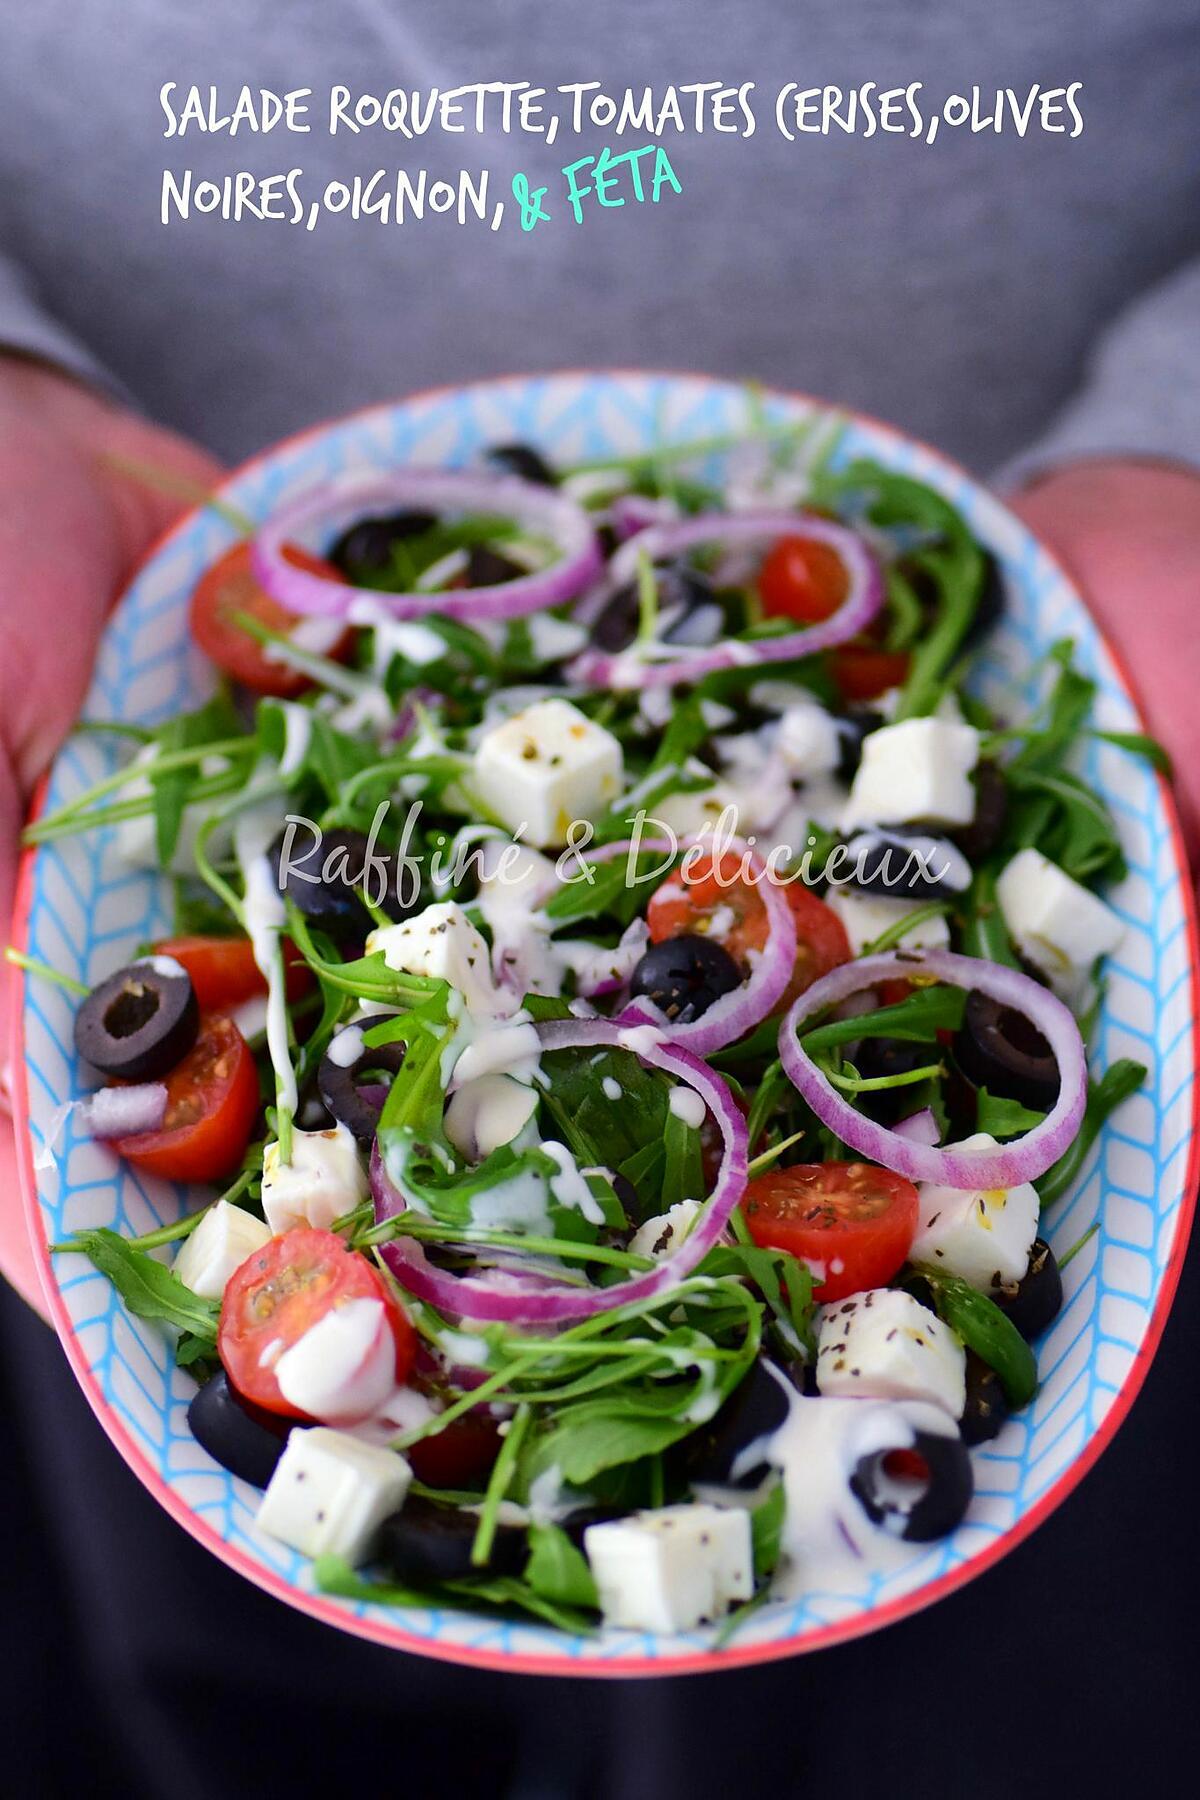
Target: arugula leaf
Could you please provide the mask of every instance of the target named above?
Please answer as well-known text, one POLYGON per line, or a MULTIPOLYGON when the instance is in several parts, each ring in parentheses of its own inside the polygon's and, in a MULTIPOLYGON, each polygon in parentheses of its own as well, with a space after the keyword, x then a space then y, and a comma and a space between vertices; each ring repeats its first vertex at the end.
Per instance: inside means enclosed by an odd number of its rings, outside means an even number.
POLYGON ((815 1305, 813 1297, 813 1277, 810 1269, 790 1253, 773 1247, 738 1244, 716 1246, 702 1261, 697 1273, 716 1276, 739 1275, 747 1279, 759 1290, 775 1318, 789 1347, 813 1358, 816 1352, 816 1337, 813 1325, 815 1305))
POLYGON ((558 1604, 584 1608, 598 1608, 598 1599, 595 1583, 586 1559, 560 1527, 552 1524, 532 1524, 528 1533, 531 1555, 524 1571, 524 1580, 541 1598, 558 1604))
POLYGON ((1088 1154, 1106 1120, 1124 1101, 1141 1088, 1148 1073, 1147 1067, 1131 1059, 1122 1058, 1114 1062, 1099 1080, 1089 1080, 1084 1116, 1074 1142, 1036 1183, 1043 1209, 1050 1206, 1068 1190, 1080 1172, 1088 1154))
POLYGON ((708 1191, 703 1172, 700 1133, 668 1108, 664 1124, 664 1162, 660 1196, 661 1210, 666 1210, 684 1200, 702 1201, 708 1191))
POLYGON ((595 1619, 574 1608, 546 1598, 525 1582, 514 1576, 484 1575, 448 1582, 442 1591, 475 1604, 490 1604, 502 1609, 514 1607, 526 1612, 563 1631, 578 1635, 589 1635, 597 1629, 595 1619))
POLYGON ((354 1601, 378 1605, 463 1608, 492 1607, 506 1611, 515 1607, 571 1634, 585 1634, 595 1630, 595 1622, 588 1615, 540 1595, 530 1584, 517 1578, 485 1574, 460 1579, 426 1589, 411 1588, 392 1581, 373 1580, 355 1571, 342 1557, 326 1554, 313 1560, 313 1578, 318 1591, 354 1601))
POLYGON ((966 995, 961 989, 940 985, 916 987, 903 1001, 847 1019, 831 1021, 801 1032, 800 1040, 807 1054, 812 1057, 864 1037, 886 1037, 918 1042, 935 1041, 940 1030, 957 1031, 961 1024, 966 995))
POLYGON ((926 1264, 913 1264, 912 1273, 931 1290, 937 1313, 1000 1378, 1013 1408, 1024 1407, 1037 1391, 1038 1375, 1035 1355, 1009 1318, 988 1296, 941 1268, 926 1264))
POLYGON ((669 1447, 695 1428, 692 1422, 667 1415, 654 1416, 632 1412, 623 1400, 608 1397, 569 1405, 552 1418, 549 1428, 538 1437, 529 1460, 527 1477, 554 1464, 564 1479, 575 1486, 586 1487, 603 1471, 639 1460, 669 1447))
POLYGON ((985 1087, 978 1089, 976 1129, 980 1132, 987 1133, 997 1139, 1009 1138, 1030 1131, 1043 1121, 1046 1116, 1044 1112, 1027 1109, 1019 1101, 1001 1096, 992 1096, 985 1087))
POLYGON ((965 915, 962 927, 962 947, 965 954, 1014 968, 1020 965, 996 896, 997 866, 988 862, 977 869, 965 902, 965 915))
POLYGON ((79 1250, 113 1283, 128 1309, 137 1316, 160 1321, 187 1332, 210 1349, 215 1343, 220 1302, 203 1299, 193 1294, 173 1272, 147 1252, 135 1248, 109 1228, 91 1228, 73 1235, 72 1247, 79 1250))
POLYGON ((1103 730, 1092 730, 1091 735, 1097 739, 1123 749, 1131 754, 1143 757, 1157 772, 1172 780, 1174 774, 1172 759, 1163 745, 1156 739, 1148 734, 1103 730))
MULTIPOLYGON (((162 867, 168 867, 176 851, 184 813, 192 790, 203 774, 203 764, 198 761, 148 776, 152 796, 157 856, 162 867)), ((171 720, 157 733, 156 746, 163 753, 199 748, 210 743, 216 744, 244 734, 243 728, 226 695, 221 693, 195 711, 171 720)))
POLYGON ((786 1516, 786 1497, 783 1482, 777 1482, 765 1498, 751 1512, 751 1525, 754 1573, 757 1579, 766 1579, 775 1571, 781 1551, 783 1528, 786 1516))

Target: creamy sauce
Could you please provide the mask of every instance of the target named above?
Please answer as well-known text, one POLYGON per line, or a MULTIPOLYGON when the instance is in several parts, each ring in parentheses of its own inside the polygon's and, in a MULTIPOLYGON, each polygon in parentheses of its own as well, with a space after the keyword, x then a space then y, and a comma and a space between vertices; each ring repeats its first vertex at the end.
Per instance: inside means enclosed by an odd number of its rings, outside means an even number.
POLYGON ((235 829, 235 849, 244 880, 243 922, 259 969, 268 984, 266 1031, 268 1048, 276 1080, 278 1105, 294 1115, 299 1100, 291 1057, 281 937, 286 920, 285 904, 265 850, 274 835, 276 820, 255 808, 241 816, 235 829))

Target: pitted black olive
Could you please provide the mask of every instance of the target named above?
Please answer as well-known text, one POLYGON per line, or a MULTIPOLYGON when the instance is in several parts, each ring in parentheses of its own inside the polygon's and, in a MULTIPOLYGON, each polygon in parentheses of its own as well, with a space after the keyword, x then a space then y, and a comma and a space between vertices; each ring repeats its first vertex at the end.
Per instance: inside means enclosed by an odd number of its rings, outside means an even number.
MULTIPOLYGON (((890 1038, 869 1037, 861 1039, 850 1057, 854 1067, 864 1079, 889 1078, 937 1063, 939 1053, 936 1045, 890 1038)), ((882 1123, 890 1124, 914 1112, 914 1087, 901 1085, 897 1087, 863 1091, 857 1097, 857 1105, 871 1117, 882 1123)))
POLYGON ((584 1551, 584 1534, 590 1526, 612 1522, 628 1515, 628 1508, 596 1503, 576 1508, 556 1521, 578 1550, 584 1551))
POLYGON ((530 445, 522 443, 513 443, 491 446, 485 452, 485 458, 500 469, 528 482, 549 487, 557 486, 557 476, 540 452, 530 445))
POLYGON ((365 1083, 360 1079, 378 1070, 394 1077, 404 1061, 405 1047, 399 1040, 373 1049, 361 1045, 361 1036, 354 1027, 350 1027, 360 1048, 349 1062, 338 1060, 347 1034, 343 1032, 333 1039, 319 1066, 317 1080, 320 1098, 334 1119, 344 1125, 360 1143, 369 1144, 374 1136, 389 1087, 377 1082, 365 1083))
POLYGON ((946 1536, 960 1524, 974 1491, 973 1473, 969 1454, 957 1432, 951 1436, 915 1430, 912 1446, 878 1451, 858 1459, 848 1485, 873 1522, 912 1542, 926 1542, 946 1536))
POLYGON ((1060 1085, 1058 1065, 1044 1037, 1024 1015, 1003 1005, 977 989, 968 992, 962 1024, 954 1039, 954 1054, 961 1071, 978 1088, 986 1088, 990 1095, 1011 1099, 1031 1108, 1047 1112, 1054 1104, 1060 1085))
POLYGON ((836 772, 840 780, 848 785, 852 782, 861 760, 863 743, 866 737, 886 723, 883 715, 871 709, 862 709, 838 716, 839 758, 836 772))
POLYGON ((765 1363, 757 1360, 747 1375, 708 1423, 700 1426, 677 1446, 671 1460, 681 1477, 689 1481, 720 1483, 746 1488, 757 1487, 767 1468, 765 1445, 768 1438, 781 1427, 789 1414, 790 1400, 788 1384, 765 1363))
POLYGON ((975 612, 960 646, 961 651, 972 649, 991 631, 1005 613, 1006 593, 1004 581, 998 561, 990 552, 985 552, 983 578, 975 612))
MULTIPOLYGON (((687 563, 679 561, 655 567, 659 614, 676 613, 662 634, 662 641, 684 645, 708 644, 717 641, 727 629, 724 611, 707 576, 687 563)), ((635 640, 639 622, 638 582, 630 581, 616 590, 592 624, 592 638, 597 647, 609 653, 618 653, 635 640)))
POLYGON ((475 588, 495 586, 518 578, 528 573, 526 569, 502 554, 484 545, 471 546, 468 553, 466 580, 468 588, 475 588))
POLYGON ((996 1372, 971 1350, 966 1351, 966 1397, 964 1410, 960 1423, 960 1430, 964 1443, 971 1446, 990 1440, 997 1435, 1012 1413, 1003 1384, 996 1372))
MULTIPOLYGON (((398 1511, 383 1521, 378 1536, 379 1559, 398 1581, 419 1585, 436 1584, 478 1573, 471 1563, 471 1552, 479 1524, 479 1514, 462 1508, 444 1505, 414 1496, 398 1511)), ((525 1528, 501 1524, 496 1529, 487 1566, 490 1573, 519 1574, 529 1552, 525 1528)))
POLYGON ((950 834, 952 840, 972 864, 976 864, 992 853, 1001 840, 1007 820, 1008 792, 1006 780, 999 766, 993 760, 985 759, 977 765, 973 777, 976 796, 975 812, 971 823, 950 834))
POLYGON ((235 1391, 222 1369, 200 1388, 188 1407, 188 1425, 197 1441, 223 1468, 258 1487, 267 1487, 281 1457, 289 1431, 297 1427, 296 1420, 250 1407, 235 1391))
POLYGON ((1063 1299, 1061 1274, 1056 1259, 1048 1244, 1039 1238, 1034 1241, 1027 1271, 1018 1283, 993 1289, 990 1296, 1025 1338, 1032 1340, 1049 1326, 1061 1310, 1063 1299))
POLYGON ((736 961, 718 942, 698 935, 685 934, 651 945, 634 969, 630 985, 633 996, 651 999, 672 1023, 689 1023, 701 1017, 718 998, 740 986, 742 977, 736 961))
POLYGON ((310 924, 337 940, 363 939, 372 928, 372 920, 359 894, 362 888, 392 919, 402 919, 410 909, 414 895, 406 896, 397 889, 401 873, 396 856, 375 846, 368 865, 368 839, 363 833, 348 829, 326 830, 317 843, 301 828, 289 846, 287 828, 273 841, 269 852, 272 869, 282 892, 292 901, 310 924), (282 867, 287 849, 286 871, 282 867))
POLYGON ((170 957, 150 957, 120 970, 92 990, 75 1016, 74 1043, 79 1056, 104 1075, 132 1081, 152 1080, 169 1072, 194 1045, 199 1027, 199 1008, 190 978, 185 969, 170 957))
POLYGON ((344 530, 326 552, 326 559, 352 580, 355 575, 374 574, 391 567, 393 545, 425 533, 437 524, 436 516, 426 512, 408 510, 359 520, 344 530))
POLYGON ((916 903, 948 898, 967 890, 972 874, 960 851, 948 840, 926 833, 895 830, 885 834, 866 832, 856 835, 846 847, 854 870, 853 888, 916 903))

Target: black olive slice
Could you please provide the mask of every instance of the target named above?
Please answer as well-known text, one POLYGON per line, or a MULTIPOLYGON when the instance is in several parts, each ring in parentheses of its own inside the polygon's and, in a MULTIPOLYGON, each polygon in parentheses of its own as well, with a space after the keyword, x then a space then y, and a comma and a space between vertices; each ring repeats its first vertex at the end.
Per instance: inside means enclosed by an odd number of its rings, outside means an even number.
POLYGON ((698 935, 684 934, 651 946, 634 969, 631 981, 632 995, 651 999, 672 1023, 689 1023, 701 1017, 718 998, 741 985, 742 976, 736 962, 718 942, 698 935))
POLYGON ((199 1009, 191 980, 185 969, 171 957, 161 956, 142 960, 120 970, 93 989, 79 1009, 74 1023, 74 1042, 78 1054, 102 1074, 135 1082, 157 1078, 171 1071, 195 1043, 199 1026, 199 1009))
MULTIPOLYGON (((659 613, 674 613, 662 635, 662 641, 685 645, 707 644, 720 640, 727 628, 724 611, 707 576, 685 562, 679 561, 655 567, 659 613)), ((640 614, 637 582, 627 582, 615 591, 591 626, 594 645, 609 653, 617 653, 629 646, 636 636, 640 614)))
POLYGON ((1027 1271, 1018 1283, 991 1289, 990 1296, 1025 1338, 1031 1340, 1047 1328, 1061 1311, 1063 1296, 1061 1274, 1053 1252, 1045 1241, 1039 1238, 1034 1241, 1027 1271))
POLYGON ((476 545, 469 550, 466 573, 468 587, 475 588, 495 586, 518 578, 528 573, 528 570, 504 555, 486 546, 476 545))
POLYGON ((284 1449, 289 1430, 297 1427, 297 1420, 250 1407, 236 1392, 222 1369, 200 1388, 188 1407, 188 1423, 194 1437, 209 1454, 230 1472, 258 1487, 267 1487, 284 1449))
POLYGON ((960 1524, 974 1491, 973 1472, 968 1452, 957 1432, 953 1436, 915 1430, 913 1445, 878 1451, 858 1459, 848 1485, 874 1523, 885 1526, 908 1541, 925 1542, 946 1536, 960 1524))
POLYGON ((407 510, 384 515, 368 517, 354 523, 341 533, 326 553, 326 559, 352 580, 356 575, 374 574, 387 569, 391 565, 393 545, 422 534, 437 524, 436 515, 421 511, 407 510))
POLYGON ((977 1355, 969 1349, 966 1354, 966 1397, 964 1410, 960 1423, 960 1433, 967 1446, 989 1441, 997 1435, 1012 1412, 1001 1378, 977 1355))
POLYGON ((540 452, 528 444, 518 442, 491 446, 485 452, 485 458, 501 470, 528 482, 549 487, 557 487, 557 476, 540 452))
POLYGON ((847 785, 851 783, 861 760, 863 743, 866 737, 886 723, 884 715, 871 709, 863 709, 838 716, 839 758, 836 772, 839 779, 847 785))
POLYGON ((961 852, 947 839, 926 832, 906 832, 898 829, 883 833, 862 832, 851 839, 846 848, 853 867, 852 889, 917 903, 951 897, 966 890, 972 875, 961 852))
MULTIPOLYGON (((479 1514, 462 1508, 442 1505, 424 1498, 411 1497, 401 1509, 384 1520, 379 1533, 379 1559, 398 1581, 420 1585, 456 1580, 480 1571, 471 1564, 471 1552, 479 1524, 479 1514)), ((487 1566, 491 1573, 517 1574, 528 1556, 527 1534, 523 1527, 501 1524, 496 1529, 487 1566)))
POLYGON ((344 1031, 333 1039, 319 1066, 317 1084, 321 1100, 335 1120, 345 1125, 360 1143, 368 1144, 373 1140, 388 1087, 377 1083, 360 1085, 360 1076, 377 1070, 395 1076, 404 1061, 405 1045, 398 1041, 373 1049, 363 1046, 349 1063, 339 1059, 346 1046, 340 1041, 347 1036, 344 1031))
POLYGON ((401 872, 396 854, 383 851, 377 845, 371 852, 366 835, 351 829, 326 830, 316 843, 311 834, 297 831, 293 842, 288 845, 289 826, 273 842, 268 853, 275 878, 285 896, 293 902, 309 923, 339 941, 365 938, 374 924, 358 892, 362 886, 390 917, 399 920, 411 909, 398 887, 401 872))
POLYGON ((1060 1085, 1058 1066, 1047 1042, 1034 1025, 1021 1014, 977 990, 971 990, 965 1003, 963 1023, 954 1039, 954 1055, 961 1071, 977 1088, 986 1087, 989 1094, 1014 1100, 1029 1108, 1047 1112, 1055 1103, 1060 1085))
POLYGON ((751 1489, 759 1484, 768 1466, 765 1450, 767 1440, 787 1420, 790 1404, 789 1385, 771 1372, 771 1367, 760 1359, 708 1423, 700 1426, 679 1444, 675 1461, 681 1475, 691 1482, 713 1482, 751 1489))
POLYGON ((973 776, 976 797, 975 812, 971 823, 949 834, 952 840, 972 864, 976 864, 992 853, 1001 840, 1007 820, 1008 806, 1008 788, 1003 772, 994 761, 986 759, 979 762, 973 776))

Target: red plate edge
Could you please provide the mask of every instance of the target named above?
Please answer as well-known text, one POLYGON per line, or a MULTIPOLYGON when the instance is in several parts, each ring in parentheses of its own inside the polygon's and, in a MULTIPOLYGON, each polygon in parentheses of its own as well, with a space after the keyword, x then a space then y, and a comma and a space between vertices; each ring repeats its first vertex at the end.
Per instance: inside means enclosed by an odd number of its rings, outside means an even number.
MULTIPOLYGON (((302 1592, 228 1542, 179 1498, 111 1413, 78 1340, 52 1272, 40 1212, 29 1131, 23 1021, 26 972, 18 969, 11 983, 8 1030, 17 1161, 25 1216, 47 1304, 70 1364, 95 1415, 121 1455, 160 1506, 200 1543, 260 1588, 301 1611, 368 1640, 441 1661, 502 1672, 589 1679, 710 1673, 796 1656, 862 1636, 923 1610, 990 1568, 1022 1541, 1072 1492, 1112 1440, 1136 1398, 1158 1346, 1177 1289, 1194 1216, 1200 1172, 1200 1079, 1195 1077, 1188 1163, 1173 1244, 1144 1340, 1097 1433, 1022 1520, 984 1550, 930 1584, 855 1618, 824 1626, 800 1642, 788 1641, 663 1657, 620 1656, 604 1661, 497 1653, 423 1638, 398 1626, 354 1615, 324 1596, 302 1592)), ((1200 926, 1176 802, 1167 781, 1157 777, 1183 894, 1193 1021, 1193 1068, 1200 1078, 1200 926)), ((319 436, 331 427, 398 404, 432 400, 470 386, 497 386, 538 376, 511 375, 423 390, 391 402, 376 402, 284 438, 232 470, 223 488, 279 450, 319 436)), ((818 407, 855 419, 900 444, 915 445, 957 480, 983 485, 941 452, 873 416, 793 391, 767 388, 766 396, 818 407)), ((36 848, 29 848, 20 861, 11 940, 19 952, 27 950, 36 848)), ((619 378, 738 382, 736 378, 686 371, 619 369, 605 371, 568 369, 544 372, 543 379, 590 378, 601 372, 619 378)), ((1142 710, 1124 663, 1093 618, 1093 626, 1142 722, 1142 710)), ((187 518, 187 513, 152 543, 130 577, 131 582, 187 518)), ((29 819, 39 816, 49 782, 45 776, 34 793, 29 819)), ((1071 590, 1078 593, 1074 580, 1038 542, 1071 590)))

